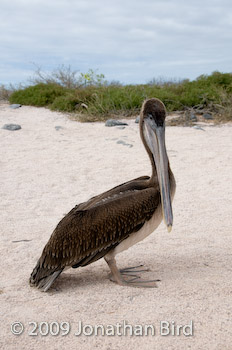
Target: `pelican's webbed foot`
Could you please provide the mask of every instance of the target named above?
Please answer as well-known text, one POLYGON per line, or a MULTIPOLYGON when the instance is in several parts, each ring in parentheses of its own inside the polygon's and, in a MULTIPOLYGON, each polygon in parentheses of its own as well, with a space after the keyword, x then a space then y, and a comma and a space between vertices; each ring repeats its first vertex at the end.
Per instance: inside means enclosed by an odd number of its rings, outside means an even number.
POLYGON ((141 273, 149 271, 149 269, 144 269, 142 265, 137 266, 133 267, 129 267, 124 269, 118 270, 115 259, 114 258, 110 259, 105 259, 111 271, 111 273, 110 280, 121 285, 136 287, 151 288, 157 287, 156 281, 157 282, 161 280, 144 280, 138 275, 141 273))

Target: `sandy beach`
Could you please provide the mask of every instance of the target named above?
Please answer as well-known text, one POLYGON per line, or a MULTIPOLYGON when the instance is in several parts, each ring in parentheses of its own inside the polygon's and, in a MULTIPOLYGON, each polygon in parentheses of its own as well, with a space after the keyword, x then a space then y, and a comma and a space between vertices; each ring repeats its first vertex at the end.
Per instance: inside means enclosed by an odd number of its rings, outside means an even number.
MULTIPOLYGON (((184 350, 189 349, 232 350, 232 215, 232 186, 231 182, 232 166, 232 124, 218 126, 204 125, 203 130, 190 127, 166 127, 166 143, 171 166, 176 179, 177 187, 173 204, 174 222, 172 233, 168 233, 163 223, 145 240, 116 257, 119 268, 143 264, 151 270, 145 275, 152 279, 159 279, 158 288, 148 289, 121 287, 108 280, 109 269, 103 259, 84 268, 71 269, 61 274, 47 294, 29 286, 28 279, 44 247, 57 223, 75 205, 119 184, 142 175, 151 175, 150 163, 139 136, 138 126, 133 119, 127 120, 128 124, 124 129, 117 127, 107 127, 102 123, 81 123, 71 120, 65 115, 42 108, 24 107, 12 109, 6 104, 0 104, 0 209, 0 256, 1 262, 0 285, 0 310, 1 318, 0 349, 102 349, 106 350, 137 349, 146 350, 157 349, 184 350), (163 320, 175 326, 175 333, 178 325, 192 325, 192 334, 176 334, 162 335, 160 325, 163 320), (130 334, 130 330, 123 334, 125 322, 135 330, 136 325, 153 325, 156 334, 130 334), (109 325, 120 328, 122 334, 94 334, 95 325, 102 325, 105 330, 110 329, 109 325), (1 128, 6 123, 20 124, 22 128, 16 131, 9 131, 1 128), (77 334, 81 321, 83 325, 91 325, 84 330, 93 335, 77 334), (40 322, 57 323, 45 336, 47 325, 40 322), (60 329, 59 335, 52 334, 57 324, 60 329), (21 332, 21 324, 25 327, 20 335, 12 334, 21 332), (22 323, 11 327, 14 322, 22 323)), ((190 327, 184 330, 190 333, 190 327)))

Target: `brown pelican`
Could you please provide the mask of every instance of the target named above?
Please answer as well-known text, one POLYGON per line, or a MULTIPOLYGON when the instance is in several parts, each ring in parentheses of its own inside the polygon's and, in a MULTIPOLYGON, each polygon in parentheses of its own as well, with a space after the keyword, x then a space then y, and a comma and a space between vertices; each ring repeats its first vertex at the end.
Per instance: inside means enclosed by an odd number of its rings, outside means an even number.
POLYGON ((156 98, 145 100, 142 106, 140 116, 140 135, 151 162, 152 168, 152 177, 143 176, 122 184, 89 200, 74 207, 58 224, 44 248, 42 254, 30 276, 30 284, 36 286, 44 291, 48 290, 54 281, 64 269, 71 267, 75 268, 88 265, 103 257, 107 263, 111 271, 113 281, 121 285, 141 287, 155 287, 155 281, 144 281, 136 274, 143 271, 140 267, 118 270, 116 265, 115 256, 143 239, 154 231, 163 219, 169 232, 172 228, 173 218, 171 201, 175 191, 175 180, 169 164, 165 143, 165 122, 166 112, 164 104, 156 98))

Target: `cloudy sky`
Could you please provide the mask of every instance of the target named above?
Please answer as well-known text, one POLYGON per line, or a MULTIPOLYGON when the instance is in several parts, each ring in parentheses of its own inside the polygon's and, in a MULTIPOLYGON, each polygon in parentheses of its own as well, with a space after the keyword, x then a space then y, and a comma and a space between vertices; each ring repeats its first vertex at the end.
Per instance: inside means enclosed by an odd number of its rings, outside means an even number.
POLYGON ((50 71, 62 64, 69 65, 81 72, 86 72, 90 68, 104 74, 107 80, 115 80, 125 83, 145 83, 154 78, 162 77, 167 78, 188 78, 193 79, 202 74, 209 74, 213 71, 232 72, 232 0, 226 0, 87 0, 0 0, 0 84, 25 82, 33 73, 35 64, 42 67, 43 71, 50 71))

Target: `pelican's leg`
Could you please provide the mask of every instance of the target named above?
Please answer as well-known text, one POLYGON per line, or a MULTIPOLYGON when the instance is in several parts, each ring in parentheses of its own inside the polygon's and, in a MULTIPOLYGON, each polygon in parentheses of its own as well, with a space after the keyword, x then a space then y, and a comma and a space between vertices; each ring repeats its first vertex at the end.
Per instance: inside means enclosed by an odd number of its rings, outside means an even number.
MULTIPOLYGON (((117 267, 116 262, 114 257, 110 257, 110 258, 105 257, 105 261, 106 261, 111 271, 112 275, 110 279, 110 280, 119 284, 119 285, 123 285, 137 287, 143 287, 152 288, 157 287, 156 283, 154 283, 160 280, 154 280, 148 281, 150 280, 143 280, 139 278, 141 277, 134 274, 128 272, 134 268, 129 268, 122 270, 123 271, 121 274, 117 267)), ((143 270, 139 272, 144 272, 144 270, 143 270)), ((135 267, 135 268, 139 268, 137 267, 139 266, 135 267)))

